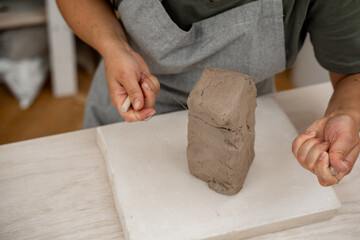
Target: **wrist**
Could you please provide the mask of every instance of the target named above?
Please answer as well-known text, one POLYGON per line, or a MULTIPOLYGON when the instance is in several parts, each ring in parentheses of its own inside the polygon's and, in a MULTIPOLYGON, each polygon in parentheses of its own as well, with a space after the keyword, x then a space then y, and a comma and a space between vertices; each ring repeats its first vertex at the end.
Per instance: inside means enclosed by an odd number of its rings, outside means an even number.
POLYGON ((325 117, 330 117, 328 118, 334 117, 340 115, 345 115, 349 116, 354 120, 358 127, 358 128, 360 132, 360 112, 355 109, 351 108, 340 108, 332 111, 327 111, 325 115, 325 117))
POLYGON ((114 39, 108 39, 102 43, 101 47, 99 50, 100 55, 105 59, 105 58, 110 57, 110 59, 112 55, 120 50, 131 51, 133 50, 131 48, 127 41, 121 38, 116 38, 114 39))

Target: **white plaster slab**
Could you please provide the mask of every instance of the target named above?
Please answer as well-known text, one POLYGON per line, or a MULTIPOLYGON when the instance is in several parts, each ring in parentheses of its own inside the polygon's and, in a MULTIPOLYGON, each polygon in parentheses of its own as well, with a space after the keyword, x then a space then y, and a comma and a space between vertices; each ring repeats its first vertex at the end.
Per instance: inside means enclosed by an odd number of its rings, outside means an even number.
POLYGON ((331 218, 339 207, 340 203, 332 188, 321 187, 314 176, 301 168, 291 153, 291 141, 298 134, 287 117, 271 97, 260 97, 256 113, 256 133, 255 150, 256 156, 246 179, 243 189, 234 196, 221 195, 209 189, 207 184, 189 174, 186 157, 187 135, 187 110, 155 117, 148 121, 137 123, 119 123, 98 128, 98 144, 105 158, 117 208, 126 239, 131 240, 203 240, 213 239, 236 240, 324 220, 331 218))

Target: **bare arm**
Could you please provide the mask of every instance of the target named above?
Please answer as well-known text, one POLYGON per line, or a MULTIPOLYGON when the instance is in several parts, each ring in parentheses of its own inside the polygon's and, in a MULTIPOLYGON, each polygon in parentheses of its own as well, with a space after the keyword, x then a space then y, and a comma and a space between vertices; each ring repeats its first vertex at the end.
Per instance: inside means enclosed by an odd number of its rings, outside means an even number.
POLYGON ((343 74, 339 74, 330 72, 330 77, 334 88, 334 92, 330 101, 325 115, 344 113, 351 115, 357 123, 360 129, 360 73, 356 74, 349 75, 343 74))
POLYGON ((154 103, 155 105, 156 95, 160 89, 160 85, 157 79, 150 73, 147 65, 141 56, 132 50, 127 42, 124 30, 106 0, 57 0, 57 4, 65 19, 77 36, 94 48, 101 54, 104 59, 104 63, 106 72, 106 79, 111 100, 125 120, 130 122, 143 120, 155 114, 154 103), (125 113, 121 112, 121 107, 128 95, 133 106, 125 113))
POLYGON ((76 35, 95 49, 104 57, 115 45, 129 49, 124 30, 106 0, 57 0, 58 7, 68 24, 76 34, 76 35))

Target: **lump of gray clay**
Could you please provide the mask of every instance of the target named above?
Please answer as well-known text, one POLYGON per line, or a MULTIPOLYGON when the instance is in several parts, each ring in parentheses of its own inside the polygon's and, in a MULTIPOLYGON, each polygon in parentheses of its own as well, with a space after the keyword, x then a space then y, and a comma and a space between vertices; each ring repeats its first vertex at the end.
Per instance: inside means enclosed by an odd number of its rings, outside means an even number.
POLYGON ((256 100, 256 89, 255 85, 249 76, 240 73, 213 68, 206 68, 191 93, 188 99, 189 116, 188 127, 188 137, 187 156, 190 173, 202 180, 207 182, 210 188, 217 192, 228 195, 232 195, 238 193, 241 189, 254 156, 254 143, 255 135, 247 132, 254 132, 256 100))

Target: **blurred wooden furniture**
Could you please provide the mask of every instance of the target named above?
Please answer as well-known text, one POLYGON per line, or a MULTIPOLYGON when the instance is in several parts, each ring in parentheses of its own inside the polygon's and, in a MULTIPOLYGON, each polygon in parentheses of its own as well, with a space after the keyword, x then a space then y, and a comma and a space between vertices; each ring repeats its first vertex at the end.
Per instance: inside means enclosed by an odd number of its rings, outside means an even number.
POLYGON ((61 97, 73 95, 77 92, 77 80, 75 42, 74 35, 62 17, 54 0, 45 0, 46 8, 31 9, 28 11, 23 10, 21 11, 8 11, 0 12, 0 30, 12 29, 13 28, 27 27, 46 23, 48 30, 48 40, 50 59, 50 64, 53 93, 54 97, 61 97))
POLYGON ((23 11, 19 12, 11 11, 0 12, 0 30, 12 29, 13 28, 31 26, 35 25, 44 24, 46 23, 46 17, 45 10, 44 8, 40 8, 38 9, 32 10, 24 12, 23 11))
POLYGON ((67 25, 59 11, 55 0, 46 0, 47 21, 49 42, 50 64, 53 94, 54 96, 59 97, 69 96, 75 94, 78 89, 77 80, 76 61, 75 38, 71 30, 67 25))

